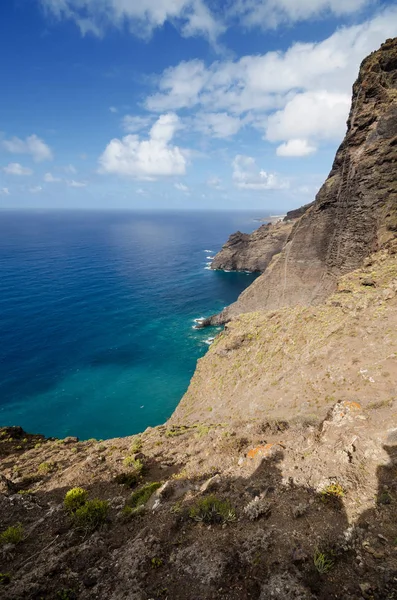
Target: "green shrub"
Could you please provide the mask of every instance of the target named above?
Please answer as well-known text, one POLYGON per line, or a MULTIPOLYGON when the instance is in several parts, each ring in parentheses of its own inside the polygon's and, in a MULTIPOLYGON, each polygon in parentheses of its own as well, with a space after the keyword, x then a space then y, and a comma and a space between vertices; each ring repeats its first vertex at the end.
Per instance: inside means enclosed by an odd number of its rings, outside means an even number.
POLYGON ((114 480, 116 484, 117 483, 120 484, 125 485, 128 487, 132 487, 138 483, 140 475, 134 472, 129 472, 131 473, 121 473, 116 476, 114 480))
POLYGON ((200 499, 190 510, 189 515, 193 520, 210 524, 222 524, 232 522, 236 520, 236 514, 229 501, 222 501, 213 495, 200 499))
POLYGON ((102 501, 97 499, 87 501, 72 514, 73 523, 77 528, 86 530, 87 531, 93 531, 106 522, 109 509, 109 503, 106 501, 102 501))
POLYGON ((7 573, 0 573, 0 585, 8 585, 11 581, 11 575, 7 573))
POLYGON ((334 564, 333 560, 330 558, 323 552, 316 550, 314 554, 313 560, 315 567, 319 574, 325 574, 333 568, 334 564))
POLYGON ((46 475, 56 470, 56 464, 53 462, 42 462, 38 467, 38 473, 42 475, 46 475))
POLYGON ((321 495, 323 500, 329 500, 341 498, 345 496, 345 492, 342 486, 338 483, 333 483, 331 484, 330 484, 321 491, 321 495))
POLYGON ((134 438, 132 444, 130 448, 130 452, 133 454, 140 452, 142 449, 142 440, 140 436, 136 436, 138 437, 134 438))
POLYGON ((128 468, 132 469, 139 475, 142 473, 144 466, 141 460, 137 459, 136 459, 132 456, 127 456, 123 461, 123 465, 128 468))
POLYGON ((76 594, 73 590, 69 589, 58 590, 56 598, 59 600, 74 600, 78 599, 76 594))
POLYGON ((67 492, 64 501, 64 508, 70 513, 74 512, 81 507, 87 502, 88 498, 88 493, 85 489, 78 487, 72 489, 67 492))
POLYGON ((17 523, 16 525, 8 527, 7 529, 0 534, 0 545, 11 544, 17 544, 22 541, 24 536, 23 527, 21 523, 17 523))
POLYGON ((127 502, 127 506, 133 509, 135 509, 146 504, 146 503, 157 489, 161 487, 161 483, 156 482, 150 483, 145 485, 141 488, 133 493, 127 502))
POLYGON ((151 559, 151 563, 152 569, 157 569, 163 566, 163 561, 161 558, 155 557, 151 559))

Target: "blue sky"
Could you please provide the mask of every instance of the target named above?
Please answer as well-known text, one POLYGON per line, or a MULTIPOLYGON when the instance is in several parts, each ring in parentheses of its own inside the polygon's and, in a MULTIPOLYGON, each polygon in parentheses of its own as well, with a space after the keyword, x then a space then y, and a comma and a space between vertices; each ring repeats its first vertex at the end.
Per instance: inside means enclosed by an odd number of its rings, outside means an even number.
POLYGON ((397 4, 391 1, 359 0, 150 0, 6 0, 0 6, 1 83, 0 106, 0 208, 62 208, 259 209, 281 212, 311 201, 330 169, 334 153, 344 134, 352 86, 362 59, 388 38, 397 34, 397 4))

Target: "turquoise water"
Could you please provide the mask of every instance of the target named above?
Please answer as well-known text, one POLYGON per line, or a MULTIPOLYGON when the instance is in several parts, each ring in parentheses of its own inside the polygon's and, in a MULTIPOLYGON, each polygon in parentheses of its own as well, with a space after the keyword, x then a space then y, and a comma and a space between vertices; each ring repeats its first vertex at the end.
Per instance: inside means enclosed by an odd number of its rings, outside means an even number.
POLYGON ((238 229, 249 232, 258 227, 253 218, 259 214, 227 213, 92 213, 9 213, 0 213, 0 425, 20 425, 28 431, 53 436, 77 435, 81 438, 105 438, 132 434, 163 422, 169 417, 187 388, 197 360, 208 348, 206 341, 213 331, 193 329, 194 319, 214 313, 233 301, 255 276, 247 274, 214 272, 205 268, 209 259, 221 246, 230 234, 238 229))

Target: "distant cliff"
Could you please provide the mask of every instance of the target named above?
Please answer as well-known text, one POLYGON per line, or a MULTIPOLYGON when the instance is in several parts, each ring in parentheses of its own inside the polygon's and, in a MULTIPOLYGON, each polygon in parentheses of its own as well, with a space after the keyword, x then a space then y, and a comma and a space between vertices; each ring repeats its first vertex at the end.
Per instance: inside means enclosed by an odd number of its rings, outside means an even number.
POLYGON ((265 224, 260 227, 251 234, 242 233, 239 231, 231 235, 226 243, 218 254, 214 258, 211 265, 212 269, 247 271, 265 271, 271 260, 274 255, 281 252, 292 229, 292 222, 273 224, 265 224))
MULTIPOLYGON (((240 313, 297 305, 314 305, 322 301, 335 290, 337 277, 358 267, 366 256, 380 247, 397 234, 397 37, 385 42, 378 51, 373 53, 362 62, 358 78, 353 87, 353 95, 346 136, 338 150, 329 176, 317 195, 316 200, 295 223, 282 252, 275 254, 263 274, 244 292, 235 303, 207 321, 206 324, 224 323, 240 313)), ((272 252, 267 250, 267 256, 272 252)))

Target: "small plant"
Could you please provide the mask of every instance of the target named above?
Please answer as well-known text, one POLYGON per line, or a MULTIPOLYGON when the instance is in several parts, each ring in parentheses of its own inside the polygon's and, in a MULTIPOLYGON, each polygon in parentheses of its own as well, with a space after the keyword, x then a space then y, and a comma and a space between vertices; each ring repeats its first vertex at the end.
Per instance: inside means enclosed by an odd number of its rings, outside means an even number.
POLYGON ((73 513, 81 507, 87 502, 88 498, 88 493, 85 489, 78 487, 72 489, 67 492, 64 501, 64 507, 69 513, 73 513))
POLYGON ((8 527, 7 529, 0 534, 0 545, 11 544, 15 545, 19 543, 23 540, 24 536, 23 527, 21 523, 17 523, 16 525, 8 527))
POLYGON ((7 573, 0 573, 0 585, 8 585, 11 581, 11 575, 7 573))
POLYGON ((76 527, 88 531, 94 531, 106 522, 109 509, 109 502, 97 499, 87 501, 72 514, 73 522, 76 527))
POLYGON ((316 549, 313 559, 314 565, 318 573, 322 575, 327 573, 333 568, 334 564, 333 560, 324 553, 316 549))
POLYGON ((269 516, 271 512, 271 505, 269 501, 264 498, 255 497, 244 509, 244 512, 249 519, 253 521, 257 519, 262 516, 269 516))
POLYGON ((154 482, 145 485, 141 488, 133 493, 127 502, 127 506, 133 509, 139 508, 141 506, 145 505, 150 498, 157 489, 161 487, 161 483, 154 482))
POLYGON ((192 519, 199 522, 203 522, 209 524, 221 524, 233 522, 236 520, 236 513, 229 502, 220 500, 214 494, 200 500, 190 510, 189 516, 192 519))
POLYGON ((120 484, 125 485, 128 487, 132 487, 136 485, 137 484, 139 480, 139 476, 138 474, 134 472, 129 472, 131 473, 121 473, 116 476, 114 480, 116 484, 117 483, 120 484))
POLYGON ((51 473, 55 471, 57 467, 55 463, 53 462, 42 462, 38 467, 38 473, 42 475, 46 475, 51 473))
POLYGON ((136 436, 138 437, 134 438, 132 444, 130 448, 130 452, 133 454, 135 454, 141 451, 142 449, 142 440, 140 436, 136 436))
POLYGON ((163 561, 161 558, 155 557, 151 559, 151 563, 152 569, 157 569, 163 566, 163 561))
POLYGON ((345 496, 345 492, 342 486, 338 483, 331 483, 322 490, 321 493, 322 498, 324 501, 341 498, 345 496))
POLYGON ((383 505, 387 505, 391 504, 392 500, 392 496, 389 491, 385 490, 379 494, 377 501, 378 504, 383 505))
POLYGON ((69 589, 58 590, 56 598, 59 600, 74 600, 78 599, 76 594, 73 590, 69 589))
POLYGON ((144 466, 141 460, 137 459, 136 459, 132 456, 127 456, 123 461, 123 465, 127 468, 133 469, 137 475, 141 474, 144 468, 144 466))

